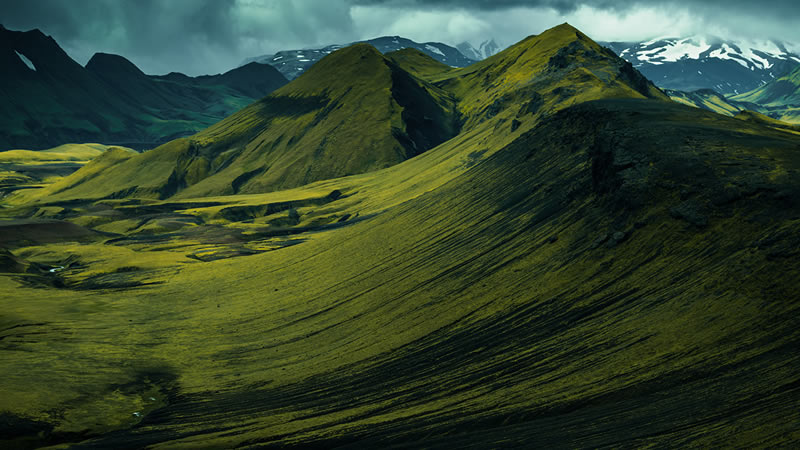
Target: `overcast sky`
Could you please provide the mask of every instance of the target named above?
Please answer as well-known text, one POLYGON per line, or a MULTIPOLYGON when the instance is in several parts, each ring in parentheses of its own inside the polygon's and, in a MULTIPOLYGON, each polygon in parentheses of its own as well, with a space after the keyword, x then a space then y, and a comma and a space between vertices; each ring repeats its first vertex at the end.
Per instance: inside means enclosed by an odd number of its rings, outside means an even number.
POLYGON ((156 74, 178 71, 193 75, 222 72, 237 66, 244 58, 282 50, 336 43, 344 43, 386 35, 400 35, 418 41, 438 41, 454 45, 465 40, 476 44, 493 36, 501 45, 509 45, 560 23, 569 22, 596 40, 644 40, 660 36, 676 36, 702 33, 728 38, 767 39, 800 42, 800 7, 796 0, 765 1, 741 0, 685 0, 663 1, 627 0, 466 0, 90 0, 0 0, 0 22, 9 29, 22 30, 37 28, 54 37, 73 58, 84 65, 94 52, 116 53, 127 57, 147 73, 156 74))

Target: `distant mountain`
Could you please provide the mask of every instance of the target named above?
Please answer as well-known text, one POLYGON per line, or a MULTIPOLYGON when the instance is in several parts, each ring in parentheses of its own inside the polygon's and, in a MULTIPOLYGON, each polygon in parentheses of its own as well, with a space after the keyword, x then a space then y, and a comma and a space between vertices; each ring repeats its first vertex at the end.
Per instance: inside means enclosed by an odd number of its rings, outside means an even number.
POLYGON ((52 38, 37 30, 22 32, 8 30, 0 26, 0 62, 3 68, 0 79, 0 149, 17 148, 42 149, 70 142, 97 142, 121 144, 136 148, 149 148, 160 142, 199 131, 266 95, 288 81, 271 66, 260 64, 247 65, 220 75, 192 78, 179 73, 162 76, 148 76, 122 56, 98 53, 83 67, 70 58, 52 38))
POLYGON ((800 124, 800 65, 791 72, 751 91, 739 95, 725 96, 711 89, 705 89, 689 92, 668 89, 664 91, 675 101, 726 115, 740 117, 741 112, 746 111, 751 115, 745 116, 751 119, 759 114, 770 119, 792 124, 800 124))
POLYGON ((693 91, 701 89, 712 89, 723 94, 739 94, 759 87, 781 76, 800 64, 800 56, 789 49, 785 43, 768 41, 760 42, 743 42, 725 41, 713 38, 693 37, 665 38, 642 42, 614 42, 602 43, 630 62, 647 77, 655 82, 659 87, 685 91, 693 91))
POLYGON ((800 65, 791 72, 786 74, 763 86, 742 94, 731 97, 734 101, 758 104, 761 108, 755 110, 775 119, 791 123, 800 123, 800 65))
POLYGON ((502 47, 496 43, 494 39, 488 39, 490 40, 483 41, 477 48, 468 42, 462 42, 455 47, 465 56, 470 59, 478 61, 492 56, 502 50, 502 47))
MULTIPOLYGON (((366 43, 371 45, 383 54, 403 49, 410 48, 419 50, 436 60, 452 67, 465 67, 476 61, 466 57, 458 49, 442 43, 436 42, 419 43, 399 36, 386 36, 354 43, 366 43)), ((242 65, 252 62, 257 62, 270 65, 276 68, 289 80, 296 78, 325 56, 350 44, 344 45, 333 44, 321 48, 297 50, 284 50, 277 53, 248 58, 242 62, 242 65)))
POLYGON ((673 101, 691 106, 716 112, 723 115, 734 116, 744 109, 747 109, 747 106, 734 101, 711 89, 705 89, 689 92, 666 89, 665 91, 673 101))

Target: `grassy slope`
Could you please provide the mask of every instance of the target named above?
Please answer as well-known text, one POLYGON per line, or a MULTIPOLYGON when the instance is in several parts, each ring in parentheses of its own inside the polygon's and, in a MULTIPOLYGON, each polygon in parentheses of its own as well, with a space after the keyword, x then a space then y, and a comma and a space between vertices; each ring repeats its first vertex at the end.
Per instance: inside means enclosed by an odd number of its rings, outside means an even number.
POLYGON ((800 133, 800 125, 797 125, 784 122, 754 111, 744 110, 735 115, 735 118, 746 121, 755 122, 772 128, 795 133, 800 133))
MULTIPOLYGON (((121 234, 109 241, 11 243, 10 276, 0 277, 0 296, 10 300, 2 316, 2 351, 14 357, 0 369, 3 418, 33 444, 82 441, 92 448, 174 444, 229 447, 265 444, 384 446, 392 444, 435 447, 534 445, 542 447, 784 445, 797 440, 797 297, 799 204, 797 136, 665 101, 630 99, 581 103, 545 115, 535 128, 527 122, 509 131, 519 105, 510 101, 491 118, 469 115, 476 125, 448 143, 390 168, 273 193, 160 201, 128 199, 26 206, 30 214, 50 213, 54 220, 121 234), (18 273, 30 262, 64 269, 54 275, 18 273), (224 258, 206 263, 201 259, 216 253, 224 258)), ((92 163, 98 174, 115 161, 113 153, 92 163)))

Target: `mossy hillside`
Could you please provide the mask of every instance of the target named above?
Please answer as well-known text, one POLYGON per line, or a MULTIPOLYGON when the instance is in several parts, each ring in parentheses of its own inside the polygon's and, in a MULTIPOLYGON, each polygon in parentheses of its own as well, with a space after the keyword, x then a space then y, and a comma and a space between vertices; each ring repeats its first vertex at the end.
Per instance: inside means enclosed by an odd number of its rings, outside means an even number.
MULTIPOLYGON (((490 150, 501 148, 520 133, 532 127, 538 119, 566 106, 595 98, 620 97, 666 97, 626 63, 566 24, 525 40, 493 58, 465 69, 449 70, 432 77, 433 72, 410 74, 363 43, 331 54, 298 79, 268 97, 195 136, 169 176, 159 172, 161 187, 153 188, 150 173, 136 174, 144 171, 141 157, 119 167, 125 173, 115 177, 129 182, 112 193, 102 177, 90 181, 90 186, 76 190, 64 189, 55 199, 77 198, 82 191, 108 196, 125 189, 130 195, 190 198, 211 195, 261 192, 289 188, 327 178, 355 174, 387 166, 416 155, 462 130, 461 135, 445 145, 467 154, 488 156, 490 150), (470 140, 471 151, 461 145, 470 140)), ((410 53, 402 58, 431 68, 422 55, 410 53)))
POLYGON ((196 196, 229 192, 227 186, 235 186, 235 192, 260 192, 293 187, 323 179, 365 172, 392 165, 417 155, 451 137, 458 131, 452 117, 454 107, 450 98, 419 80, 412 78, 367 44, 357 44, 327 56, 306 73, 259 104, 265 110, 285 111, 284 105, 297 104, 300 108, 293 117, 278 117, 261 133, 251 136, 247 118, 250 113, 245 111, 197 135, 196 140, 203 146, 242 146, 241 154, 231 166, 208 181, 181 193, 181 197, 196 196))
POLYGON ((398 51, 387 53, 385 56, 406 71, 418 77, 429 80, 440 78, 449 72, 456 70, 455 68, 444 64, 434 59, 428 55, 416 49, 410 48, 406 48, 398 51))
POLYGON ((501 52, 476 64, 434 77, 429 81, 455 94, 458 99, 461 112, 467 119, 466 128, 504 111, 506 116, 533 114, 538 116, 556 111, 564 107, 593 99, 621 97, 668 99, 665 95, 622 59, 600 46, 575 28, 565 23, 535 36, 531 36, 501 52))
MULTIPOLYGON (((311 184, 291 191, 146 204, 179 212, 204 217, 205 223, 182 233, 139 233, 107 242, 46 244, 12 248, 16 259, 66 267, 56 276, 68 289, 42 287, 47 278, 31 275, 0 278, 0 293, 12 305, 3 316, 3 349, 18 354, 0 369, 5 410, 57 442, 78 442, 99 447, 165 445, 234 447, 259 445, 376 446, 423 443, 430 447, 523 445, 592 447, 610 445, 709 445, 782 446, 796 439, 797 319, 797 206, 798 137, 788 133, 659 100, 620 100, 581 104, 556 113, 490 156, 470 160, 446 145, 382 171, 311 184), (315 210, 334 209, 353 213, 384 201, 389 207, 346 225, 286 236, 301 241, 272 250, 206 262, 188 257, 214 246, 221 252, 242 243, 204 233, 240 225, 210 224, 226 205, 203 205, 199 202, 235 202, 240 206, 328 197, 335 186, 342 194, 329 203, 297 207, 300 224, 315 210), (470 167, 452 171, 447 158, 470 167), (417 171, 421 160, 437 171, 417 171)), ((117 210, 136 206, 128 199, 100 201, 117 210)))
POLYGON ((773 128, 796 133, 800 133, 800 125, 796 125, 781 121, 755 111, 744 110, 733 116, 740 120, 758 123, 773 128))
POLYGON ((59 188, 59 193, 48 200, 108 196, 126 189, 129 195, 162 198, 177 194, 186 197, 267 191, 297 186, 319 180, 369 171, 392 165, 421 153, 454 135, 459 125, 450 96, 405 72, 367 44, 359 44, 328 56, 307 73, 272 95, 187 140, 166 145, 121 164, 104 176, 81 179, 81 171, 69 180, 75 186, 59 188), (167 168, 171 159, 173 168, 167 168))

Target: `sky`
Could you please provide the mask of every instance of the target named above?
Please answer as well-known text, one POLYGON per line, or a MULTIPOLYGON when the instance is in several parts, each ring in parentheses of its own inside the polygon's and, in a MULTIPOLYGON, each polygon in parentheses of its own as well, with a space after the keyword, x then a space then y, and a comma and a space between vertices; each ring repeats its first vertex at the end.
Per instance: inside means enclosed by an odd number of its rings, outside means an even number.
POLYGON ((658 1, 635 0, 312 0, 0 0, 0 23, 12 30, 39 29, 51 36, 79 63, 85 64, 96 51, 124 55, 148 74, 161 74, 176 71, 192 75, 220 73, 236 67, 246 58, 285 50, 351 42, 386 35, 399 35, 419 42, 436 41, 454 45, 467 40, 475 45, 490 37, 505 46, 567 21, 597 41, 638 41, 665 36, 712 35, 727 39, 774 39, 800 44, 800 8, 796 0, 765 1, 741 0, 680 0, 658 1))

